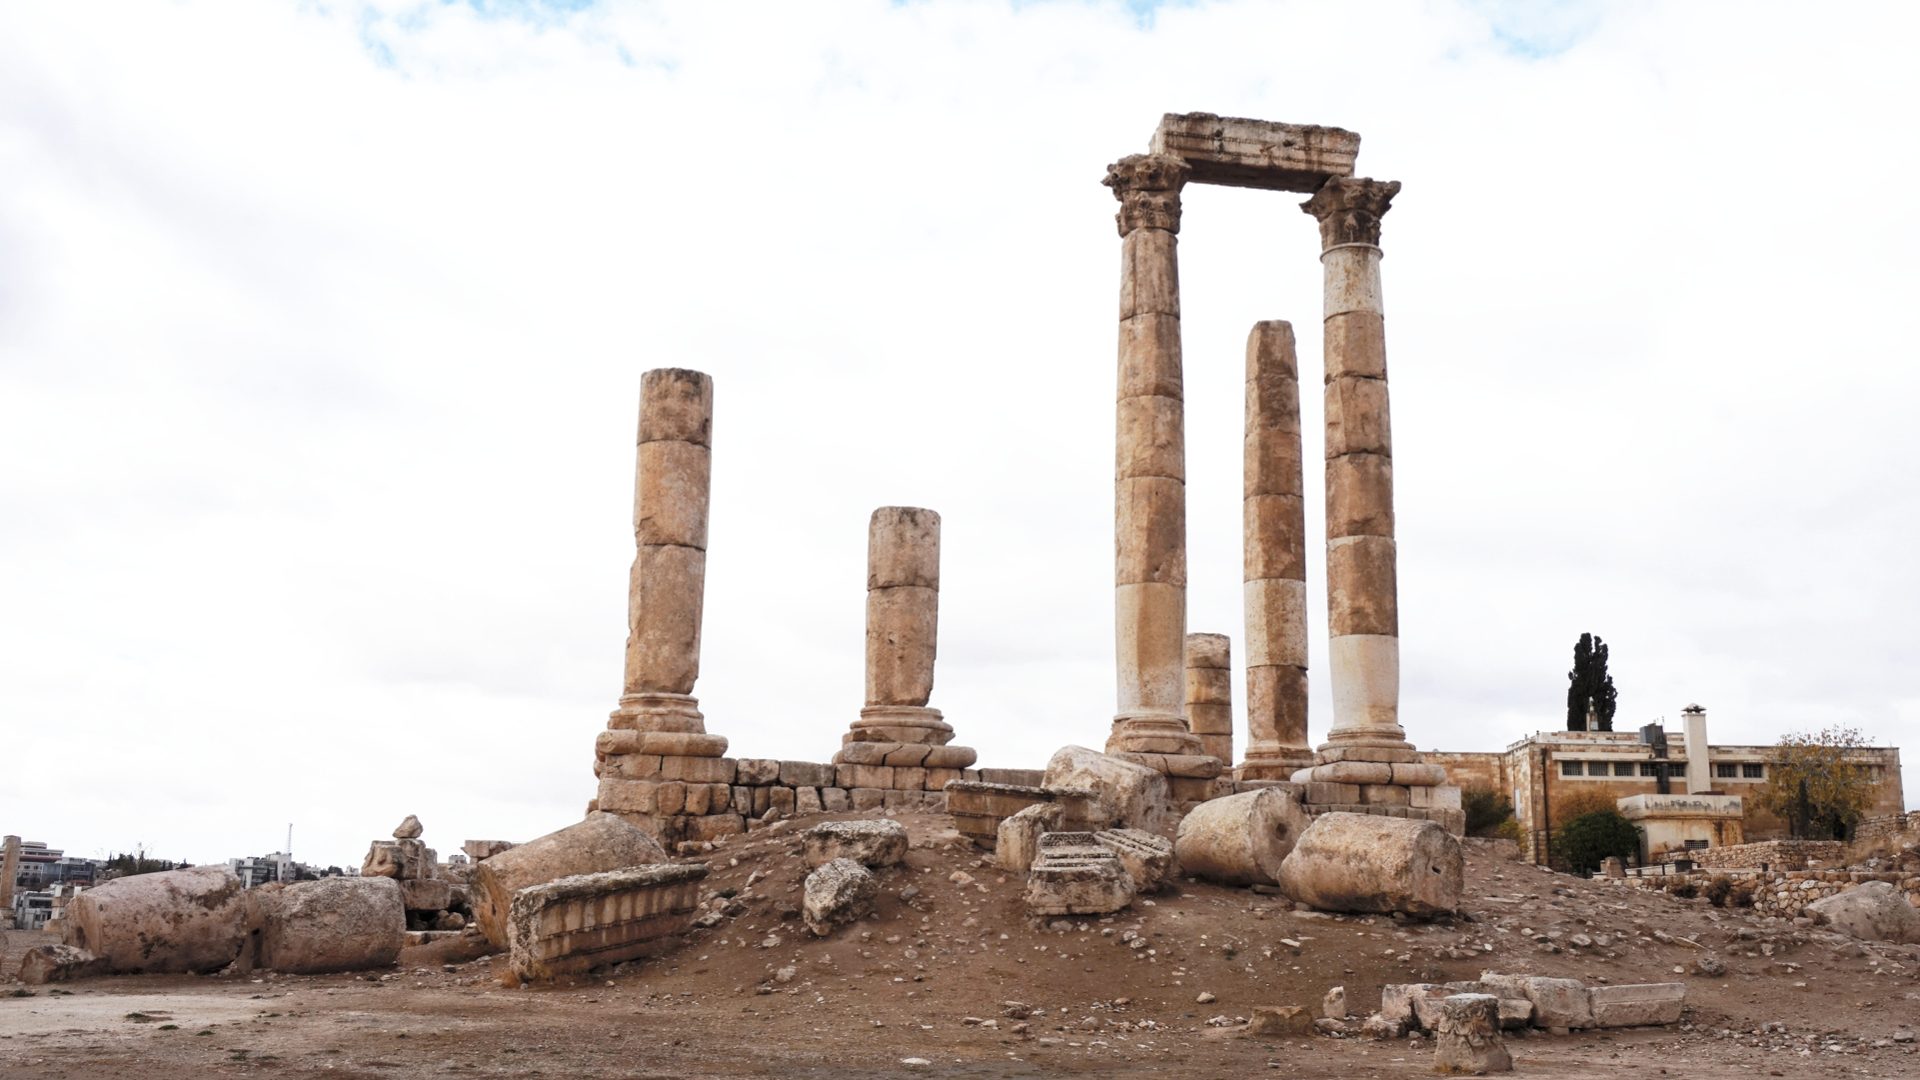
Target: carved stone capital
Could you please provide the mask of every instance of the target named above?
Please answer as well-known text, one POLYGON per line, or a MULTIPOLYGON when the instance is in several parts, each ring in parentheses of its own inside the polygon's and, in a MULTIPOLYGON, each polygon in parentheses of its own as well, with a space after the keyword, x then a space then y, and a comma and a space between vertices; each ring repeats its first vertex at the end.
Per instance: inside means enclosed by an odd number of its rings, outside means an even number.
POLYGON ((1112 189, 1122 206, 1116 217, 1120 235, 1124 237, 1137 228, 1146 227, 1178 232, 1181 213, 1181 190, 1189 175, 1190 168, 1181 158, 1165 155, 1138 154, 1128 156, 1110 165, 1102 183, 1112 189))
POLYGON ((1332 177, 1313 196, 1301 204, 1303 210, 1319 221, 1324 249, 1346 244, 1379 245, 1381 220, 1401 186, 1401 182, 1349 177, 1332 177))

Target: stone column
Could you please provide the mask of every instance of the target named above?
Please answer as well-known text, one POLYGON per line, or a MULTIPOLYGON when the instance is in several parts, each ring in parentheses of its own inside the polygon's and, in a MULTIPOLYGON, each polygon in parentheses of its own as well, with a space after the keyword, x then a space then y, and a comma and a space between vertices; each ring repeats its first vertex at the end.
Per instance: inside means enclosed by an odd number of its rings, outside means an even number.
POLYGON ((1110 166, 1104 182, 1122 204, 1116 218, 1124 246, 1120 302, 1116 474, 1116 638, 1118 709, 1107 744, 1107 751, 1210 759, 1183 719, 1186 566, 1182 365, 1176 249, 1181 189, 1189 172, 1185 162, 1170 156, 1132 155, 1110 166))
POLYGON ((1206 754, 1228 766, 1233 762, 1233 724, 1231 696, 1230 638, 1224 634, 1193 633, 1186 636, 1186 716, 1190 730, 1201 740, 1206 754))
POLYGON ((1244 596, 1248 733, 1247 759, 1234 771, 1238 780, 1285 780, 1314 761, 1308 742, 1306 549, 1303 482, 1303 457, 1296 346, 1291 324, 1283 321, 1263 321, 1254 325, 1247 342, 1244 453, 1244 596))
POLYGON ((933 686, 937 643, 940 547, 940 516, 932 510, 909 507, 881 507, 870 518, 867 587, 865 704, 833 759, 836 764, 966 769, 974 764, 977 754, 970 748, 948 745, 954 734, 939 710, 927 706, 933 686))
POLYGON ((0 852, 0 924, 12 927, 13 901, 20 860, 21 837, 9 834, 4 839, 4 848, 0 852))

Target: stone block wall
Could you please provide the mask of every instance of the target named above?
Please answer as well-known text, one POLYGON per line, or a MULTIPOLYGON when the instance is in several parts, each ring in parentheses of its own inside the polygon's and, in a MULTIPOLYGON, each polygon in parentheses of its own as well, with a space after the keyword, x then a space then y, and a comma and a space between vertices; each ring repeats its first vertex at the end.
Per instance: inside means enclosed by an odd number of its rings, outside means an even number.
POLYGON ((1920 909, 1920 875, 1839 870, 1760 871, 1754 870, 1710 870, 1668 875, 1602 879, 1641 889, 1667 889, 1684 882, 1702 890, 1717 876, 1727 877, 1737 885, 1745 884, 1754 887, 1754 910, 1760 914, 1788 919, 1802 916, 1812 902, 1865 882, 1884 881, 1894 884, 1910 904, 1920 909))
POLYGON ((1810 865, 1829 866, 1844 862, 1848 844, 1837 841, 1775 840, 1669 853, 1663 861, 1687 859, 1702 868, 1731 869, 1806 870, 1810 865))
POLYGON ((1910 812, 1867 819, 1860 822, 1854 833, 1857 840, 1874 840, 1911 834, 1915 840, 1920 840, 1920 810, 1910 812))

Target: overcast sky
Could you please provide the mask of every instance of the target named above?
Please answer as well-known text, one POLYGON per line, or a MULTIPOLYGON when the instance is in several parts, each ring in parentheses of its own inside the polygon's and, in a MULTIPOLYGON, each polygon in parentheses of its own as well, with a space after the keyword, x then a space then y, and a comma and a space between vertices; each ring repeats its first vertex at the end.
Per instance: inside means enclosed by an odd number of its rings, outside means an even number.
MULTIPOLYGON (((443 854, 470 836, 525 839, 576 820, 593 791, 592 744, 620 690, 638 377, 649 367, 696 367, 718 384, 701 709, 737 755, 825 760, 860 707, 866 518, 880 504, 932 506, 945 520, 940 662, 933 700, 986 765, 1035 767, 1063 743, 1102 744, 1115 705, 1111 632, 1113 403, 1118 245, 1103 166, 1142 149, 1163 112, 1194 110, 1345 127, 1363 134, 1359 173, 1404 182, 1382 239, 1394 410, 1406 731, 1423 749, 1492 750, 1561 722, 1572 643, 1585 630, 1610 642, 1623 730, 1703 703, 1715 743, 1772 743, 1785 731, 1845 723, 1906 752, 1908 805, 1920 800, 1920 688, 1916 688, 1915 276, 1919 8, 1811 5, 1095 3, 237 3, 7 4, 0 18, 0 829, 91 855, 135 846, 198 862, 275 849, 346 865, 411 812, 443 854)), ((1188 422, 1190 625, 1240 642, 1242 343, 1256 319, 1293 319, 1309 385, 1320 372, 1318 235, 1295 195, 1190 187, 1181 239, 1188 422)), ((1314 542, 1313 737, 1327 728, 1323 575, 1314 542)), ((1319 394, 1306 394, 1310 457, 1318 455, 1319 394)))

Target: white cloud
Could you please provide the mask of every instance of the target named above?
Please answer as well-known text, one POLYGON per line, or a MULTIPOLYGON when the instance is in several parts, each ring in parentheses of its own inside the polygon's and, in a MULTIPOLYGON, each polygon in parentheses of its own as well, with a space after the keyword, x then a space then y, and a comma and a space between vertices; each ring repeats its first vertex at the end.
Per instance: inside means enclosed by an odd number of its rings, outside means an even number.
MULTIPOLYGON (((1904 315, 1920 219, 1897 187, 1920 166, 1905 113, 1916 92, 1906 6, 1855 7, 1847 20, 1754 4, 1577 7, 1543 24, 1486 4, 1175 5, 1139 18, 1127 4, 547 5, 534 9, 398 3, 10 7, 0 18, 0 454, 0 702, 12 762, 0 825, 85 852, 139 841, 196 860, 274 847, 290 819, 301 855, 344 863, 411 811, 443 850, 467 836, 528 837, 572 818, 591 794, 590 744, 619 688, 635 389, 644 368, 691 365, 717 378, 718 418, 702 707, 739 754, 824 758, 858 709, 865 518, 881 503, 932 505, 946 520, 941 664, 935 699, 988 764, 1033 764, 1062 742, 1099 742, 1111 713, 1111 402, 1117 243, 1102 166, 1143 145, 1161 112, 1193 109, 1344 126, 1364 133, 1363 172, 1407 183, 1384 235, 1398 458, 1408 730, 1423 747, 1490 748, 1556 722, 1573 638, 1590 629, 1611 641, 1625 724, 1707 703, 1717 740, 1769 742, 1784 729, 1845 720, 1887 744, 1920 744, 1907 684, 1916 439, 1904 413, 1917 387, 1904 315)), ((1312 371, 1319 292, 1313 224, 1281 195, 1192 190, 1183 240, 1194 628, 1239 633, 1239 355, 1251 321, 1293 318, 1312 371)))

